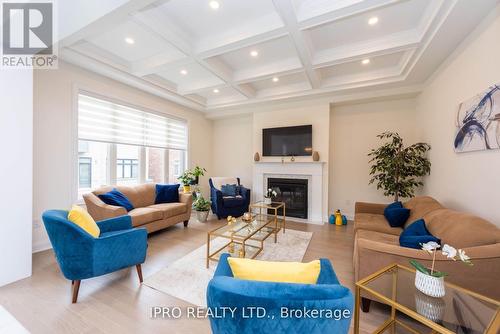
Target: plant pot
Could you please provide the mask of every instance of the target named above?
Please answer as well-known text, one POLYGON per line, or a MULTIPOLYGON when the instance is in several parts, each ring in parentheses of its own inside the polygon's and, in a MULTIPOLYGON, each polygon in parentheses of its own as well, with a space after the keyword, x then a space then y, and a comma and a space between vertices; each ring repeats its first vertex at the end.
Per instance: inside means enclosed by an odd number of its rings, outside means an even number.
POLYGON ((268 205, 272 203, 272 199, 268 197, 264 197, 264 204, 267 204, 268 205))
POLYGON ((183 189, 184 193, 189 193, 191 190, 191 186, 189 185, 183 185, 183 189))
POLYGON ((445 294, 444 277, 436 277, 429 275, 423 273, 417 270, 415 278, 415 287, 420 291, 426 295, 433 297, 439 298, 444 296, 445 294))
POLYGON ((199 183, 199 176, 196 176, 195 179, 190 182, 190 185, 198 185, 199 183))
POLYGON ((208 217, 209 211, 209 210, 205 211, 196 211, 196 215, 197 219, 200 223, 206 222, 208 217))

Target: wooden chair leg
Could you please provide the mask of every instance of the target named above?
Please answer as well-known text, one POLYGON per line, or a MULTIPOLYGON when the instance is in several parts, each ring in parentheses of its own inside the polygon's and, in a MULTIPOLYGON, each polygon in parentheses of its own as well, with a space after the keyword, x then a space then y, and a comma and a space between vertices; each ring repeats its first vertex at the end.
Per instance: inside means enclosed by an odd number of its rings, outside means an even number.
POLYGON ((137 264, 136 267, 137 272, 139 279, 140 283, 144 282, 143 281, 142 270, 141 264, 137 264))
POLYGON ((370 299, 364 298, 362 296, 361 301, 361 308, 364 313, 365 313, 369 312, 371 301, 370 299))
POLYGON ((78 298, 78 296, 81 280, 74 280, 76 281, 72 281, 73 289, 72 299, 72 303, 76 303, 78 298))

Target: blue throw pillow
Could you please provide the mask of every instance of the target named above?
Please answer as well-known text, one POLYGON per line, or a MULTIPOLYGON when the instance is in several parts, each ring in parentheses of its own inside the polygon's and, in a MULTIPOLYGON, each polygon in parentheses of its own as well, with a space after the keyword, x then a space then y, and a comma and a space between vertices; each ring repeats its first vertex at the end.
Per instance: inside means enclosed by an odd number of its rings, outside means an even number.
POLYGON ((427 229, 425 225, 425 221, 423 219, 419 219, 407 227, 401 234, 399 240, 400 246, 405 247, 419 249, 421 248, 421 244, 429 242, 434 241, 440 244, 440 239, 432 235, 427 229))
POLYGON ((156 193, 155 204, 168 203, 175 203, 179 202, 179 190, 180 184, 157 184, 156 187, 156 193))
POLYGON ((126 196, 115 188, 113 190, 107 193, 99 195, 98 196, 103 202, 109 205, 119 206, 123 207, 128 211, 130 211, 134 209, 134 207, 126 196))
POLYGON ((234 196, 238 195, 237 189, 238 191, 238 186, 235 184, 227 184, 221 186, 221 191, 223 196, 234 196))
POLYGON ((384 215, 391 227, 403 227, 408 218, 410 214, 410 209, 404 208, 401 202, 394 202, 386 207, 384 210, 384 215))

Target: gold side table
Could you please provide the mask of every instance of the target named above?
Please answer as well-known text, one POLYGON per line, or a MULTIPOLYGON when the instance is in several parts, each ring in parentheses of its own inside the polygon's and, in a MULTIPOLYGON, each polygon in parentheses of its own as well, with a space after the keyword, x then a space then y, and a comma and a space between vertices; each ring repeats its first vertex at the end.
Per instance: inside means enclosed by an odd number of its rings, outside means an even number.
POLYGON ((282 229, 284 234, 286 229, 286 204, 283 202, 271 202, 269 205, 262 201, 260 201, 250 204, 249 209, 250 212, 257 211, 259 215, 267 215, 273 219, 275 232, 275 242, 277 242, 277 233, 282 229), (268 215, 268 210, 273 210, 275 214, 268 215), (282 208, 282 215, 278 215, 278 210, 282 208), (265 213, 261 212, 265 209, 265 213))
POLYGON ((435 298, 427 296, 416 289, 414 284, 415 276, 415 270, 406 267, 398 264, 394 264, 380 270, 356 283, 356 288, 354 322, 354 333, 359 334, 361 292, 365 296, 371 296, 375 299, 391 307, 390 317, 373 332, 376 333, 397 333, 400 328, 403 332, 421 333, 415 328, 417 324, 410 320, 399 317, 397 312, 403 313, 421 325, 431 329, 433 333, 452 334, 458 331, 462 333, 476 333, 497 334, 500 329, 500 301, 489 298, 451 283, 445 282, 446 294, 443 298, 435 298))

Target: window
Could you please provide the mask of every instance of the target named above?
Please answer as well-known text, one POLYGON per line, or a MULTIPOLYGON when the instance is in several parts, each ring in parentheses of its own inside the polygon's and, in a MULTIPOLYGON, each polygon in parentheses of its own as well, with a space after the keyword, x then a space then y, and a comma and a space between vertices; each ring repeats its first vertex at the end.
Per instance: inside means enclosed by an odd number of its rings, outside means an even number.
POLYGON ((90 191, 95 188, 108 184, 109 174, 109 164, 110 144, 97 142, 83 141, 79 141, 78 146, 78 180, 79 190, 78 194, 80 199, 82 194, 90 191))
POLYGON ((92 158, 90 157, 80 157, 79 160, 79 187, 82 188, 91 188, 92 178, 92 158))
POLYGON ((148 182, 162 183, 167 182, 171 183, 178 182, 177 178, 185 169, 187 157, 187 126, 186 122, 176 119, 159 115, 94 97, 80 92, 78 100, 78 194, 80 199, 82 194, 104 185, 130 185, 148 182))
POLYGON ((166 154, 164 149, 152 148, 146 148, 146 182, 162 183, 165 182, 165 160, 166 154))

